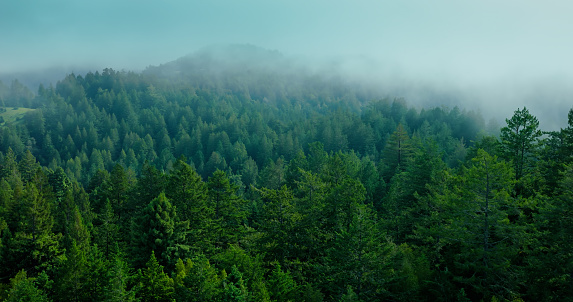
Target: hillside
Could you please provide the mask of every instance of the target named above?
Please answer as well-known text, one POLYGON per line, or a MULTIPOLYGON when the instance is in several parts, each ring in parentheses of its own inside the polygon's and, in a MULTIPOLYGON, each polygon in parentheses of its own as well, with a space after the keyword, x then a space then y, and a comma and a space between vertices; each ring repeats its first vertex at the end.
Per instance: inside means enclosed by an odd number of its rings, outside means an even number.
POLYGON ((10 125, 16 123, 20 123, 26 114, 27 113, 34 110, 36 109, 24 108, 16 108, 18 107, 10 108, 4 108, 0 107, 0 126, 10 125))
POLYGON ((298 65, 279 53, 247 45, 205 50, 138 73, 110 69, 82 74, 70 74, 51 86, 39 86, 35 94, 15 80, 9 87, 0 83, 0 98, 7 110, 0 114, 6 122, 0 129, 0 300, 77 301, 425 301, 566 300, 573 295, 570 289, 572 262, 571 185, 573 178, 573 109, 569 112, 567 129, 543 133, 535 116, 526 108, 518 108, 501 128, 488 130, 481 114, 464 108, 440 106, 413 107, 403 98, 385 97, 340 74, 325 74, 307 66, 298 65))

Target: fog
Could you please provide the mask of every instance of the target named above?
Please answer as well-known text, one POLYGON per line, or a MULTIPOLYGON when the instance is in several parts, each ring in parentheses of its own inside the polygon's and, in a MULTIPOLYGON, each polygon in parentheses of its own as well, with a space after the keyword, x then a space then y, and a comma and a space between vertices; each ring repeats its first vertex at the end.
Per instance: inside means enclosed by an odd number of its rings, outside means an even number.
POLYGON ((315 0, 311 1, 225 0, 196 1, 170 0, 161 1, 143 0, 61 0, 45 1, 22 0, 18 1, 4 1, 0 10, 0 74, 22 73, 50 68, 61 73, 73 71, 98 70, 108 67, 118 70, 144 70, 147 66, 161 64, 212 45, 223 44, 253 44, 307 62, 323 72, 339 72, 353 79, 380 86, 388 93, 420 106, 442 101, 447 106, 481 110, 486 120, 493 117, 502 121, 519 107, 527 106, 540 120, 542 129, 553 130, 566 125, 567 112, 573 105, 573 61, 571 57, 573 50, 573 20, 570 16, 573 2, 563 0, 541 1, 508 1, 385 0, 337 1, 315 0))

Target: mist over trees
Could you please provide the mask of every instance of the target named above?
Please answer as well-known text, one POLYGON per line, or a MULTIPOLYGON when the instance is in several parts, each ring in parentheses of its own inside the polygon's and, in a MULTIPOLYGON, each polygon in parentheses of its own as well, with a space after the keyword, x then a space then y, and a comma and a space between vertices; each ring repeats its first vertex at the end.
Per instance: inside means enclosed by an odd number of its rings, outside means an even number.
POLYGON ((522 106, 497 129, 489 129, 480 113, 456 107, 413 107, 404 98, 382 97, 353 80, 316 73, 275 52, 248 46, 206 50, 138 73, 110 69, 82 74, 69 74, 53 85, 40 85, 35 93, 19 82, 0 83, 0 247, 0 299, 10 301, 322 301, 492 301, 509 300, 561 301, 571 299, 571 198, 573 142, 573 110, 569 111, 567 128, 544 133, 534 113, 522 106))

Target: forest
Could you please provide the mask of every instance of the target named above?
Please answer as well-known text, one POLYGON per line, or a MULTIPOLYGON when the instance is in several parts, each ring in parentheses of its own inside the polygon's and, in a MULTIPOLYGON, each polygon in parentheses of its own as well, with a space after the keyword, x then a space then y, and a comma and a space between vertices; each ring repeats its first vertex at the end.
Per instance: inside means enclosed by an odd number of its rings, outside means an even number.
POLYGON ((558 131, 543 131, 536 117, 525 107, 519 108, 499 126, 487 124, 479 112, 442 106, 413 107, 400 97, 383 97, 340 76, 324 76, 294 65, 277 53, 249 47, 230 49, 230 55, 199 53, 139 72, 105 70, 80 74, 70 73, 53 85, 40 85, 35 92, 17 80, 0 85, 0 301, 573 301, 573 108, 567 115, 568 126, 558 131))

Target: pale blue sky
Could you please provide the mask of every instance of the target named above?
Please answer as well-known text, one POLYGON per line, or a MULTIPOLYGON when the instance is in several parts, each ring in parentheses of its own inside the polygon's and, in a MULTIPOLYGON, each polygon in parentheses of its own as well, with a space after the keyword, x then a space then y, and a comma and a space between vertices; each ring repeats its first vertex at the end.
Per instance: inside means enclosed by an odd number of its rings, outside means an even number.
POLYGON ((29 68, 54 64, 78 64, 89 63, 119 68, 139 68, 172 60, 210 44, 248 43, 285 53, 317 56, 346 55, 365 55, 385 61, 390 61, 409 70, 429 72, 433 69, 459 74, 468 72, 477 74, 513 72, 569 73, 573 64, 569 57, 573 52, 573 2, 560 0, 538 1, 399 0, 388 1, 264 0, 211 0, 207 1, 159 0, 2 0, 0 7, 0 69, 5 70, 29 68))
POLYGON ((570 101, 568 92, 573 92, 569 80, 573 78, 573 0, 349 0, 96 0, 0 0, 0 72, 20 71, 57 65, 71 67, 87 65, 95 69, 110 68, 141 70, 147 66, 164 63, 213 44, 248 43, 290 55, 299 55, 320 58, 336 56, 364 56, 378 60, 387 75, 396 72, 400 78, 412 81, 433 81, 437 85, 453 85, 461 89, 487 90, 495 98, 520 96, 522 88, 531 89, 531 85, 522 83, 543 83, 555 78, 562 82, 557 86, 568 93, 559 93, 561 103, 570 101))

